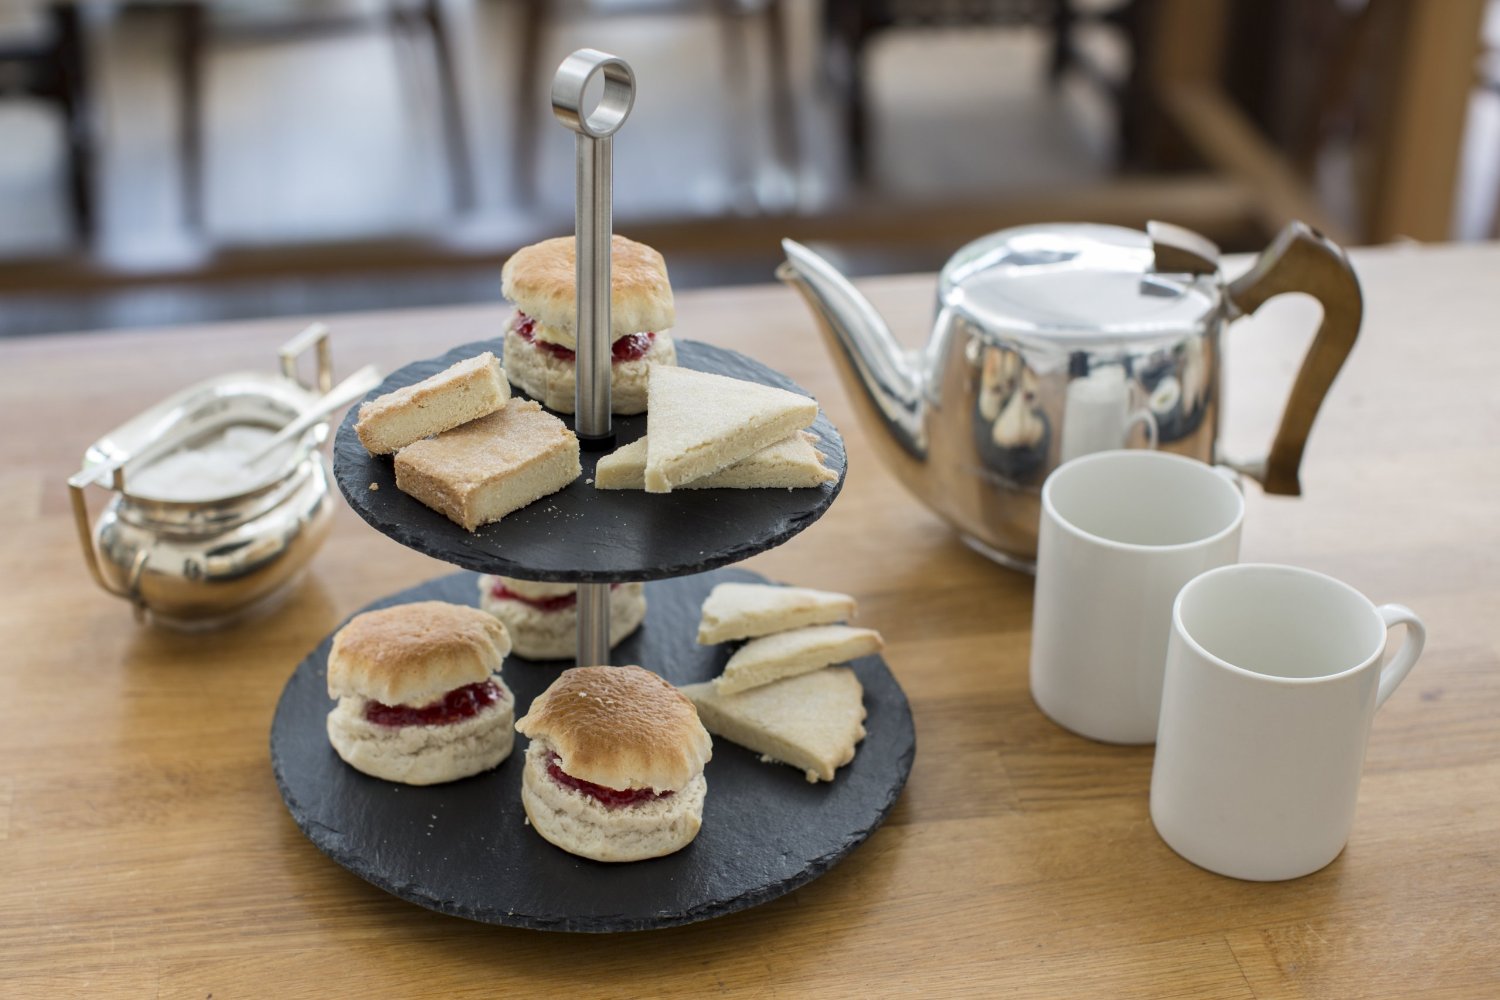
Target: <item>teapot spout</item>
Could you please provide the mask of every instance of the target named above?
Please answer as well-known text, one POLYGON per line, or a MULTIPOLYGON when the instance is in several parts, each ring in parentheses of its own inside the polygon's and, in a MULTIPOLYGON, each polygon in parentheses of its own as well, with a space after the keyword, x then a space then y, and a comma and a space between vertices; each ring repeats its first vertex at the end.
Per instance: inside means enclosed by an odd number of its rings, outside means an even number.
POLYGON ((860 417, 873 439, 897 445, 900 454, 890 456, 899 473, 912 473, 927 456, 922 372, 896 342, 886 323, 870 302, 828 261, 794 240, 782 239, 786 260, 776 269, 776 277, 799 291, 813 312, 827 348, 836 363, 847 393, 855 400, 860 417))

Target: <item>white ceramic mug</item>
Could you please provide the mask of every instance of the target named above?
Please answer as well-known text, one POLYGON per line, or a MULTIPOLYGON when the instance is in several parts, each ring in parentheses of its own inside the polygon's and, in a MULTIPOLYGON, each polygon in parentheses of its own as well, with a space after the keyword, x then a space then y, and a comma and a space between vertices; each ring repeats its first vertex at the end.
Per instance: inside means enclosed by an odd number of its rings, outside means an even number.
POLYGON ((1155 740, 1173 598, 1186 582, 1206 570, 1236 561, 1245 503, 1231 473, 1174 454, 1141 450, 1098 452, 1058 466, 1043 484, 1030 667, 1031 692, 1041 710, 1060 725, 1092 740, 1141 745, 1155 740))
POLYGON ((1416 664, 1426 638, 1423 624, 1412 611, 1396 604, 1377 607, 1351 586, 1312 570, 1247 563, 1207 572, 1185 586, 1175 602, 1150 800, 1152 821, 1167 844, 1186 859, 1213 872, 1249 880, 1285 880, 1318 871, 1341 853, 1351 829, 1366 744, 1375 712, 1416 664), (1405 643, 1385 666, 1381 665, 1389 627, 1406 625, 1405 643))

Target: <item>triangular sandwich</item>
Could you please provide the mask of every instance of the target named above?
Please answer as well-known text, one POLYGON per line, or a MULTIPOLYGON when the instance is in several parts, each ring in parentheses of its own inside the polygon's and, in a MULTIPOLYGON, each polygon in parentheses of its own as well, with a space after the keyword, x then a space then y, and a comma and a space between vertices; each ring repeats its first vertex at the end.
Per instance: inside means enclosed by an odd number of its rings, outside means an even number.
POLYGON ((883 648, 882 638, 876 630, 839 625, 818 625, 781 632, 750 640, 731 656, 722 675, 713 682, 721 693, 730 694, 741 692, 788 677, 809 673, 831 664, 846 662, 878 652, 883 648))
MULTIPOLYGON (((699 479, 681 484, 680 489, 737 488, 809 488, 837 480, 837 475, 823 464, 824 458, 813 446, 815 438, 805 430, 762 449, 732 465, 699 479)), ((597 465, 594 484, 597 489, 644 489, 648 437, 642 437, 601 458, 597 465)))
POLYGON ((803 771, 808 782, 832 781, 838 768, 853 760, 856 744, 866 736, 862 686, 851 668, 834 667, 790 678, 738 694, 724 695, 709 681, 680 689, 695 704, 701 722, 709 732, 761 754, 763 761, 785 763, 803 771))
POLYGON ((856 612, 856 601, 848 595, 806 588, 777 586, 768 584, 724 583, 716 585, 703 603, 697 642, 704 645, 783 632, 812 625, 824 625, 853 619, 856 612))
POLYGON ((812 424, 817 415, 817 404, 812 398, 761 384, 675 366, 651 365, 648 386, 648 446, 645 470, 645 491, 663 493, 726 468, 812 424))

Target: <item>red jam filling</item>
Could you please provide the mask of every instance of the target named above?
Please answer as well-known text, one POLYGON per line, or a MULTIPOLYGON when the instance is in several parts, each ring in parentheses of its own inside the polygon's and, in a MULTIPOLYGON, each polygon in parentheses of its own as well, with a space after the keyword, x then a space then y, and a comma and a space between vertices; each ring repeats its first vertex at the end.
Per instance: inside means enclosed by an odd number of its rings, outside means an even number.
MULTIPOLYGON (((612 363, 618 363, 639 360, 647 354, 656 336, 655 332, 632 333, 615 341, 612 347, 612 363)), ((546 341, 538 341, 535 337, 536 319, 518 311, 516 315, 515 331, 522 340, 532 344, 545 353, 566 361, 574 361, 576 357, 575 351, 546 341)))
POLYGON ((673 791, 658 792, 651 789, 637 789, 617 790, 582 780, 568 774, 561 769, 559 756, 555 753, 550 753, 547 763, 547 773, 558 783, 595 799, 608 808, 621 808, 673 796, 673 791))
POLYGON ((612 363, 618 363, 639 360, 647 354, 656 336, 655 332, 633 333, 614 341, 612 348, 612 363))
MULTIPOLYGON (((490 596, 497 600, 514 600, 528 605, 541 611, 549 612, 562 610, 576 606, 577 601, 577 592, 550 597, 532 598, 523 596, 509 589, 503 582, 496 580, 490 591, 490 596)), ((610 584, 612 592, 619 584, 610 584)))
POLYGON ((505 695, 494 681, 486 681, 461 687, 450 692, 440 701, 427 706, 387 705, 373 701, 366 703, 365 718, 372 723, 394 727, 417 725, 443 725, 455 723, 476 715, 491 705, 504 700, 505 695))

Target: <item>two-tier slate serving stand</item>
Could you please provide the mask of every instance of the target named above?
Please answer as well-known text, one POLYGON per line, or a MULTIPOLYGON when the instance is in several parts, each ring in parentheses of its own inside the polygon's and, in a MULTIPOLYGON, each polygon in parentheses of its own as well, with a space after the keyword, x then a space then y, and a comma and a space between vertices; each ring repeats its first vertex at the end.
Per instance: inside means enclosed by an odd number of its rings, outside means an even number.
MULTIPOLYGON (((431 909, 483 922, 540 929, 601 932, 667 927, 719 916, 774 899, 821 875, 866 839, 894 807, 916 753, 913 722, 905 695, 880 656, 865 657, 851 664, 864 687, 867 735, 853 760, 829 783, 809 784, 797 769, 769 762, 725 740, 715 738, 701 832, 689 846, 664 858, 610 865, 570 855, 545 841, 527 825, 519 791, 527 741, 518 735, 512 756, 491 771, 452 783, 418 788, 373 778, 346 766, 328 742, 324 720, 334 705, 325 688, 331 634, 298 665, 278 704, 271 730, 271 763, 284 801, 301 830, 331 859, 389 893, 431 909)), ((644 665, 679 686, 721 674, 730 649, 695 644, 702 600, 721 581, 763 582, 754 572, 722 568, 785 542, 825 513, 842 487, 846 460, 841 437, 821 412, 811 430, 837 479, 817 488, 782 490, 599 491, 592 484, 599 451, 583 451, 581 477, 565 488, 472 533, 396 489, 391 458, 369 456, 354 434, 352 410, 336 434, 334 475, 347 501, 372 527, 402 544, 464 569, 379 600, 364 610, 433 599, 476 605, 479 573, 595 586, 602 597, 611 583, 646 580, 647 615, 641 628, 598 662, 644 665)), ((802 392, 784 376, 736 352, 690 341, 678 342, 679 365, 802 392)), ((534 662, 513 656, 506 659, 502 676, 515 694, 517 718, 571 661, 534 662)), ((472 343, 398 370, 370 394, 372 398, 420 380, 486 350, 502 352, 500 341, 472 343)), ((613 418, 613 441, 622 446, 646 433, 647 415, 613 418)), ((585 608, 580 600, 580 647, 585 646, 585 608)), ((585 58, 614 59, 585 50, 585 58)))

